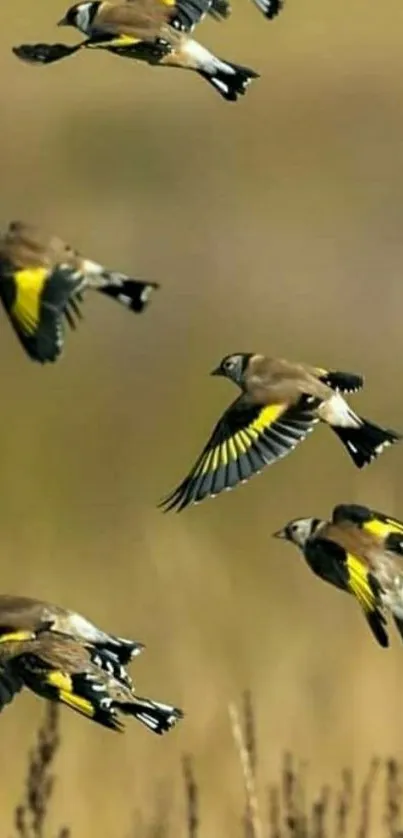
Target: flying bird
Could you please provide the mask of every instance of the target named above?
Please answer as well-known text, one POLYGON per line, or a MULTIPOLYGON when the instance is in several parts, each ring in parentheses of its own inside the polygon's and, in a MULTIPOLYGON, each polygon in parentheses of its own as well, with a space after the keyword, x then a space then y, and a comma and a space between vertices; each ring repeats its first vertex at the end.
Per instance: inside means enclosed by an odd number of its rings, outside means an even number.
POLYGON ((123 730, 121 715, 132 715, 155 733, 161 734, 169 730, 183 715, 181 710, 173 706, 139 696, 135 692, 132 681, 125 667, 144 648, 142 644, 105 633, 79 614, 42 601, 20 597, 0 596, 0 711, 24 686, 47 699, 58 701, 106 727, 116 730, 123 730))
POLYGON ((120 56, 139 60, 155 66, 169 66, 195 71, 205 79, 228 101, 235 101, 244 94, 251 80, 259 76, 254 70, 219 58, 189 36, 195 26, 207 12, 219 19, 228 15, 229 7, 227 0, 121 0, 115 3, 108 0, 91 0, 86 2, 77 3, 70 7, 58 25, 76 28, 86 36, 85 40, 73 46, 62 44, 24 44, 13 48, 13 52, 21 59, 30 63, 49 64, 75 53, 81 49, 103 49, 120 56))
POLYGON ((274 537, 286 539, 299 547, 312 571, 324 580, 353 595, 358 601, 374 635, 381 646, 388 646, 388 637, 386 631, 386 614, 391 614, 403 639, 403 522, 361 505, 341 504, 334 508, 331 521, 314 518, 301 518, 292 520, 282 529, 275 533, 274 537))
POLYGON ((357 392, 363 385, 363 378, 359 375, 313 367, 305 364, 248 353, 237 353, 224 357, 212 375, 228 378, 240 388, 241 394, 227 409, 215 427, 204 449, 186 478, 159 505, 167 511, 174 508, 178 511, 209 496, 214 496, 247 480, 263 468, 288 454, 320 421, 328 425, 337 435, 357 467, 362 468, 382 452, 384 448, 401 439, 401 434, 377 426, 354 413, 341 393, 357 392))
POLYGON ((136 656, 144 650, 144 644, 137 641, 116 636, 105 632, 80 614, 76 612, 48 602, 23 596, 5 595, 0 595, 0 627, 4 635, 10 635, 13 639, 20 633, 38 635, 45 631, 52 632, 83 643, 98 651, 115 666, 114 673, 118 677, 127 677, 124 667, 136 656))
POLYGON ((40 363, 55 362, 62 352, 64 341, 64 320, 74 329, 81 316, 80 307, 84 294, 88 289, 95 290, 117 301, 133 312, 142 312, 147 306, 152 290, 159 287, 157 283, 141 281, 107 268, 86 258, 57 236, 50 236, 38 228, 22 221, 13 221, 0 239, 0 299, 21 344, 31 359, 40 363))

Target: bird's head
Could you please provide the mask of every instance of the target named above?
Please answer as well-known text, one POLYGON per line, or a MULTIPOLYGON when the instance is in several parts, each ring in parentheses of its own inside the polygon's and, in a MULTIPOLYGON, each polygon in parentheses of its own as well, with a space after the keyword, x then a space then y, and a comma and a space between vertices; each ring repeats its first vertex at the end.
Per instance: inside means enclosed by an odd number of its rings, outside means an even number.
POLYGON ((251 357, 253 357, 252 353, 235 353, 224 357, 219 364, 211 373, 211 375, 224 377, 229 379, 241 387, 242 387, 244 380, 244 376, 248 366, 251 357))
POLYGON ((73 5, 69 8, 61 20, 58 21, 58 26, 70 26, 78 29, 85 34, 90 34, 91 25, 100 5, 100 2, 81 2, 73 5))
POLYGON ((306 543, 310 537, 312 537, 317 530, 323 523, 320 519, 312 518, 298 518, 291 521, 283 528, 274 533, 273 532, 273 537, 290 541, 302 549, 304 548, 306 543))

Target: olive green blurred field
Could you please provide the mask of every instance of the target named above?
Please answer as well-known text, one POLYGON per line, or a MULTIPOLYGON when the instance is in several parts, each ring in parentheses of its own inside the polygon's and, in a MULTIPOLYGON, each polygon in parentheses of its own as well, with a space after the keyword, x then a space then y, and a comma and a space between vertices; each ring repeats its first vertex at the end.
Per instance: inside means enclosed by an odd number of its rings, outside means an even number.
MULTIPOLYGON (((322 427, 288 459, 233 492, 178 515, 164 516, 155 508, 157 501, 185 475, 219 414, 235 394, 229 383, 208 378, 208 371, 229 351, 261 351, 365 374, 367 387, 353 404, 372 420, 403 429, 403 11, 399 0, 376 4, 361 0, 289 0, 282 15, 270 25, 247 0, 236 0, 229 24, 202 23, 196 36, 222 56, 254 67, 262 76, 237 105, 227 104, 203 81, 190 73, 150 68, 103 54, 83 54, 47 68, 30 67, 15 60, 10 46, 26 41, 59 40, 61 32, 53 26, 64 10, 64 0, 12 0, 0 8, 1 224, 18 215, 46 225, 99 262, 163 284, 146 314, 137 318, 102 298, 88 297, 82 328, 67 337, 67 354, 54 368, 37 368, 24 357, 4 316, 0 328, 1 417, 0 504, 2 590, 52 599, 81 611, 111 630, 143 640, 149 648, 132 668, 141 692, 184 706, 188 717, 162 741, 129 721, 125 737, 114 736, 66 710, 62 714, 63 747, 60 755, 57 818, 71 823, 75 836, 125 834, 131 810, 152 811, 158 791, 173 795, 174 819, 182 820, 181 753, 192 751, 203 792, 204 834, 237 834, 241 778, 228 723, 227 705, 247 686, 253 691, 259 723, 262 774, 269 779, 287 746, 312 763, 312 782, 334 778, 346 762, 361 770, 372 753, 403 755, 403 646, 394 631, 390 651, 378 650, 353 601, 315 580, 290 546, 270 541, 270 533, 294 515, 326 515, 335 502, 361 501, 403 517, 403 447, 398 446, 362 473, 356 472, 334 436, 322 427)), ((27 752, 43 710, 38 699, 26 694, 0 716, 2 767, 0 790, 1 832, 9 832, 9 813, 19 793, 27 752)))

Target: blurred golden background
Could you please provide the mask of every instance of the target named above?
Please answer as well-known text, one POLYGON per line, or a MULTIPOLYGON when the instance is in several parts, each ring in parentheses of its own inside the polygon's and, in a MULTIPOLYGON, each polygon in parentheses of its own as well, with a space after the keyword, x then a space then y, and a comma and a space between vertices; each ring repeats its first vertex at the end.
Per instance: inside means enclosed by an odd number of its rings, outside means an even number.
MULTIPOLYGON (((261 351, 365 374, 367 387, 353 402, 363 415, 395 428, 403 427, 402 229, 403 215, 403 10, 399 0, 372 4, 364 0, 290 0, 277 20, 268 24, 248 0, 234 0, 233 18, 226 24, 202 23, 196 37, 223 57, 254 67, 261 75, 238 105, 227 104, 203 81, 191 73, 151 68, 105 54, 83 53, 52 67, 36 68, 17 62, 10 47, 23 41, 60 40, 55 24, 65 9, 63 0, 14 0, 0 9, 2 225, 17 216, 43 224, 99 262, 163 284, 145 315, 137 318, 105 299, 87 296, 83 327, 67 336, 65 357, 53 368, 38 368, 25 357, 3 315, 1 328, 2 428, 0 499, 2 590, 46 598, 81 611, 105 628, 145 641, 148 650, 131 669, 141 693, 183 705, 188 717, 170 736, 160 740, 129 720, 125 737, 114 736, 66 710, 62 712, 63 749, 59 758, 58 819, 70 822, 76 836, 124 834, 131 811, 151 812, 160 789, 173 800, 173 824, 181 818, 180 755, 192 751, 203 790, 204 834, 237 833, 241 777, 230 732, 227 705, 249 686, 259 715, 261 771, 269 779, 287 746, 312 763, 312 779, 335 777, 346 762, 360 770, 373 753, 402 755, 403 647, 394 630, 389 652, 377 648, 354 602, 314 578, 292 547, 270 540, 270 534, 292 516, 326 515, 336 502, 361 501, 403 517, 403 448, 395 447, 363 473, 356 472, 334 436, 322 427, 287 459, 234 492, 177 515, 161 515, 155 503, 185 475, 222 410, 236 394, 230 384, 207 375, 226 352, 261 351)), ((0 716, 2 775, 0 803, 2 833, 10 830, 9 812, 20 791, 27 751, 43 709, 37 698, 26 693, 0 716)))

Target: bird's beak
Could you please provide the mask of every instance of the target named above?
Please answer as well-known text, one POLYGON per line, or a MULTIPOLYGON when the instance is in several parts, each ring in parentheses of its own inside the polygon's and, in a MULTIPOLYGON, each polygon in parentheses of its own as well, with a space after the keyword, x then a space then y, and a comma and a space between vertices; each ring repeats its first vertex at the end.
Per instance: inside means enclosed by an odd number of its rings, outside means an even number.
POLYGON ((64 17, 58 21, 56 25, 59 27, 66 26, 68 25, 66 18, 67 17, 64 17))
POLYGON ((210 375, 213 376, 220 376, 222 375, 222 371, 219 365, 218 367, 217 367, 211 371, 210 375))
POLYGON ((272 537, 280 539, 287 539, 287 534, 285 529, 280 529, 272 534, 272 537))

